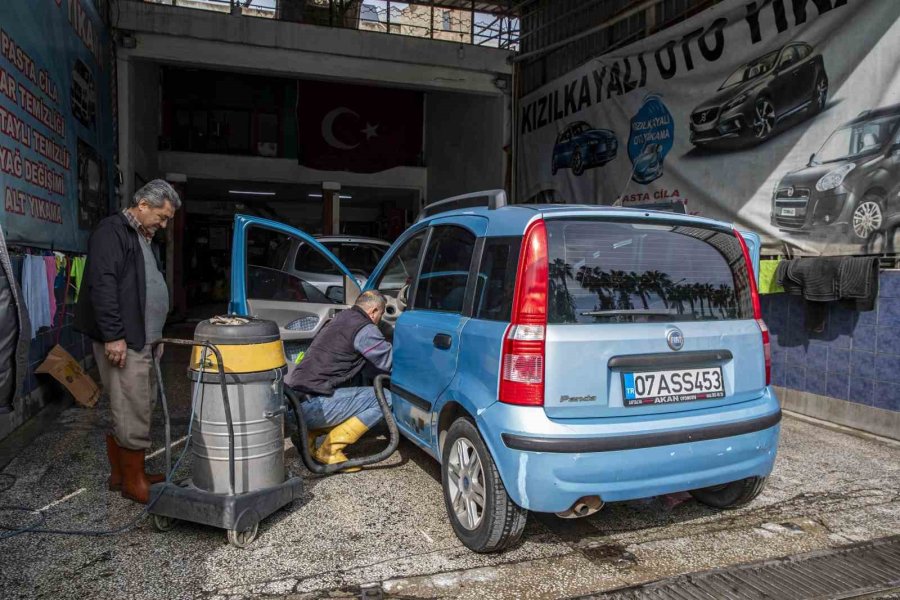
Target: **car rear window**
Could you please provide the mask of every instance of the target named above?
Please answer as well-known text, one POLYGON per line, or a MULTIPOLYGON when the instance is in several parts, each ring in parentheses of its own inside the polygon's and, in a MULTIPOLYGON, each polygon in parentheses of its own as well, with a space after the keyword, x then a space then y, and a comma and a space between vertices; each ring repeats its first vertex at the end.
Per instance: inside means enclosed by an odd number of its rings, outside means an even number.
POLYGON ((748 319, 753 317, 748 272, 740 244, 732 232, 651 222, 548 220, 546 224, 549 244, 549 323, 597 323, 748 319))

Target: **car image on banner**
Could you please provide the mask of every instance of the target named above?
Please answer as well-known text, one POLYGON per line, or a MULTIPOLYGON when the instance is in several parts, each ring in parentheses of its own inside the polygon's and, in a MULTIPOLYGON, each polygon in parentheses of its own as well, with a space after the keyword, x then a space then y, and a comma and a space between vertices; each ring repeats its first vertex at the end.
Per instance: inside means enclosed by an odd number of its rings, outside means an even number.
POLYGON ((815 2, 722 0, 684 21, 588 59, 536 87, 528 84, 515 112, 515 196, 528 200, 630 206, 679 202, 688 214, 735 221, 761 234, 766 255, 837 256, 884 253, 900 247, 900 180, 884 124, 875 133, 876 140, 842 141, 843 151, 825 152, 828 138, 850 124, 873 120, 877 112, 900 102, 900 0, 820 1, 815 2), (560 133, 568 124, 581 121, 616 132, 620 145, 617 157, 602 168, 581 176, 562 168, 553 176, 548 163, 560 133))
POLYGON ((900 182, 900 103, 890 106, 863 112, 856 118, 838 127, 826 140, 805 167, 788 173, 781 178, 774 191, 772 201, 771 222, 781 230, 823 233, 840 226, 853 243, 867 243, 875 234, 888 228, 896 228, 900 219, 900 198, 897 193, 900 182))
POLYGON ((663 175, 663 164, 664 156, 662 146, 657 143, 652 143, 645 146, 644 149, 634 162, 634 171, 633 178, 637 183, 644 184, 648 183, 658 178, 663 175))
POLYGON ((614 133, 607 129, 594 129, 586 122, 580 121, 568 125, 559 135, 554 146, 552 155, 551 172, 555 175, 559 169, 570 168, 575 176, 581 176, 585 169, 602 166, 614 159, 617 153, 618 143, 614 133))
POLYGON ((783 121, 803 111, 819 112, 825 107, 828 94, 828 79, 821 54, 816 53, 808 43, 793 42, 740 66, 722 83, 714 97, 694 108, 690 116, 691 142, 696 146, 710 146, 723 145, 730 141, 748 141, 761 142, 772 136, 783 121))

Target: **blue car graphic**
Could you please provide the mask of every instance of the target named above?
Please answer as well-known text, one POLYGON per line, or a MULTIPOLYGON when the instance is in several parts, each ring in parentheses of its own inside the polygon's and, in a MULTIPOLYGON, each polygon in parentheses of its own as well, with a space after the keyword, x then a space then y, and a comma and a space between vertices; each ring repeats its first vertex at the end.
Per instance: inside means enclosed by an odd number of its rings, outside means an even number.
POLYGON ((639 156, 634 160, 633 180, 640 184, 647 184, 663 175, 663 156, 661 144, 656 143, 652 143, 646 145, 639 156))
POLYGON ((576 176, 582 175, 585 169, 604 165, 615 158, 618 146, 618 142, 613 132, 607 129, 594 129, 586 122, 580 121, 568 125, 557 137, 553 152, 551 169, 554 176, 560 168, 570 168, 576 176))

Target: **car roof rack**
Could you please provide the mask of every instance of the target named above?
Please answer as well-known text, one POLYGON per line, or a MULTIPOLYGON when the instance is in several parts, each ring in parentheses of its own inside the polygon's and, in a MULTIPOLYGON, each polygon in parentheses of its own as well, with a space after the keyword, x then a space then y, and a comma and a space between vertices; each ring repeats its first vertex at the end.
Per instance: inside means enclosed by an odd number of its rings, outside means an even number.
POLYGON ((417 222, 427 217, 457 209, 485 207, 490 210, 494 210, 507 205, 507 198, 505 190, 501 189, 493 189, 464 194, 444 199, 427 205, 420 212, 416 220, 417 222))

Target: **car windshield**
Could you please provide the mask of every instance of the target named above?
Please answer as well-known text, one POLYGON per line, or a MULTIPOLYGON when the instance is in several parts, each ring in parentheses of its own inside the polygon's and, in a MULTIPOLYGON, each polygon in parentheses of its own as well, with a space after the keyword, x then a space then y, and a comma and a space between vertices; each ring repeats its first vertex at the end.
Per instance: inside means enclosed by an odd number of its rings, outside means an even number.
MULTIPOLYGON (((355 275, 368 277, 386 251, 388 247, 375 244, 360 242, 331 241, 322 243, 332 253, 355 275)), ((299 249, 295 263, 295 269, 303 272, 334 275, 339 275, 340 271, 330 260, 307 244, 303 244, 299 249)))
POLYGON ((739 241, 733 233, 703 228, 633 222, 547 220, 549 248, 549 322, 570 324, 747 319, 753 315, 748 272, 739 241))
POLYGON ((758 77, 770 71, 773 67, 778 57, 779 50, 765 55, 754 61, 741 66, 728 77, 719 88, 721 90, 758 77))
POLYGON ((892 115, 850 125, 841 128, 832 133, 814 157, 813 163, 826 163, 851 159, 878 151, 886 140, 890 138, 900 121, 900 115, 892 115))

